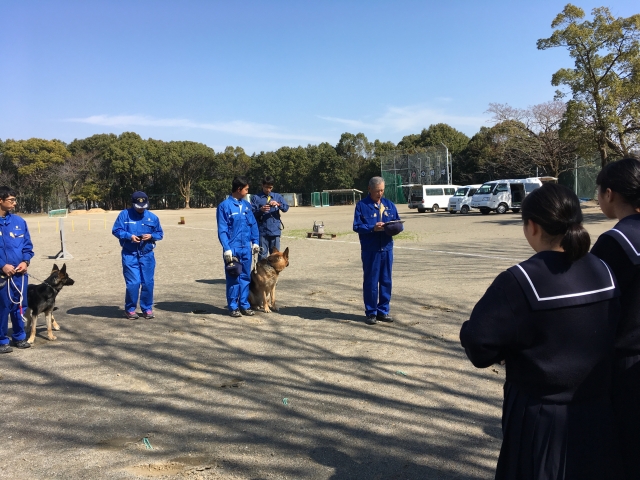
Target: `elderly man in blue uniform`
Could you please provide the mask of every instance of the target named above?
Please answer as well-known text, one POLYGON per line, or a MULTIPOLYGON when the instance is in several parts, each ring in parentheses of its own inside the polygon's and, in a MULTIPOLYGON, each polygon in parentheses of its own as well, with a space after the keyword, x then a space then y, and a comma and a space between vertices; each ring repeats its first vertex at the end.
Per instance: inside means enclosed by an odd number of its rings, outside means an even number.
POLYGON ((226 284, 226 293, 229 312, 231 317, 239 317, 243 315, 252 316, 255 312, 250 308, 249 299, 249 289, 252 264, 252 255, 259 251, 259 235, 255 217, 252 212, 251 205, 245 198, 249 190, 248 180, 242 176, 238 176, 233 179, 231 195, 218 205, 216 216, 219 240, 222 246, 225 265, 231 264, 236 259, 241 265, 241 272, 231 272, 225 268, 226 284))
POLYGON ((403 229, 397 210, 393 202, 383 197, 385 185, 382 177, 372 177, 368 185, 369 196, 357 203, 354 215, 353 230, 359 234, 364 277, 363 286, 363 294, 367 324, 372 325, 380 321, 392 323, 393 319, 389 314, 392 285, 393 241, 392 237, 403 229))
POLYGON ((1 186, 0 191, 0 236, 2 241, 0 249, 0 263, 2 267, 0 278, 0 353, 8 353, 12 351, 7 333, 9 315, 11 318, 13 331, 12 338, 15 347, 20 349, 29 348, 30 344, 26 341, 23 314, 27 306, 27 293, 28 281, 26 273, 31 259, 34 255, 33 248, 26 222, 22 218, 11 213, 16 204, 16 192, 8 186, 1 186))
POLYGON ((289 206, 283 196, 277 193, 273 192, 274 180, 273 176, 266 176, 262 181, 262 191, 251 198, 251 206, 257 221, 260 240, 260 252, 258 260, 266 258, 271 252, 274 247, 280 250, 280 240, 282 223, 281 220, 281 212, 288 212, 289 206))
POLYGON ((132 195, 132 207, 121 212, 114 223, 112 234, 119 239, 122 250, 122 258, 123 272, 126 286, 125 301, 125 317, 132 320, 139 318, 136 309, 139 299, 143 318, 150 319, 154 318, 153 309, 154 274, 156 263, 154 253, 156 242, 163 239, 163 231, 158 217, 148 210, 149 206, 148 196, 144 192, 138 191, 132 195))

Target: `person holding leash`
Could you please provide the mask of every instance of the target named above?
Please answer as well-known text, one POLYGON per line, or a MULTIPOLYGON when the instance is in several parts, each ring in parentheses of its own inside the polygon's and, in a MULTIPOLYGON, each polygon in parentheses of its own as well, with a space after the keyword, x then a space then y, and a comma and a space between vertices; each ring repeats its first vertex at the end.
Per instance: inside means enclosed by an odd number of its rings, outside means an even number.
POLYGON ((616 337, 616 363, 614 371, 613 402, 618 441, 627 480, 640 479, 640 382, 640 159, 626 158, 606 165, 599 174, 596 180, 598 187, 598 201, 601 209, 608 218, 619 220, 615 227, 601 235, 590 251, 610 266, 620 286, 621 292, 621 310, 620 323, 616 337))
POLYGON ((9 315, 11 318, 13 331, 12 336, 13 343, 16 348, 25 349, 31 346, 26 340, 26 334, 24 327, 23 313, 27 306, 27 291, 28 285, 27 270, 31 259, 34 255, 33 246, 25 220, 18 216, 11 213, 16 205, 16 192, 8 186, 0 186, 0 235, 1 239, 0 254, 0 262, 2 269, 0 276, 0 353, 8 353, 12 351, 7 333, 9 315))
POLYGON ((578 198, 572 191, 561 185, 548 183, 530 193, 522 203, 523 234, 536 254, 500 274, 475 306, 469 319, 460 328, 460 341, 473 365, 481 369, 499 363, 506 363, 502 425, 503 439, 495 479, 542 480, 616 480, 622 478, 616 450, 610 389, 613 372, 614 342, 620 314, 619 289, 609 266, 589 252, 590 236, 582 225, 583 216, 578 198))
POLYGON ((258 260, 262 260, 270 254, 273 247, 280 249, 280 238, 283 225, 281 219, 281 212, 288 212, 289 206, 283 196, 277 193, 273 192, 274 180, 273 176, 265 176, 262 182, 262 191, 252 196, 251 201, 251 207, 257 221, 260 240, 260 251, 258 260))
POLYGON ((402 224, 395 205, 389 200, 383 197, 385 185, 383 177, 374 177, 370 179, 368 188, 369 194, 366 198, 357 203, 354 214, 353 230, 358 233, 361 246, 361 256, 363 267, 363 294, 366 318, 365 322, 371 326, 378 321, 393 322, 393 318, 389 315, 392 284, 393 244, 393 236, 403 230, 402 224))
POLYGON ((148 210, 149 206, 148 196, 144 192, 138 191, 131 196, 132 207, 119 213, 111 233, 120 240, 123 271, 126 286, 124 318, 133 319, 139 318, 136 309, 139 298, 143 318, 148 319, 154 318, 153 309, 154 273, 156 264, 154 253, 156 242, 163 239, 163 231, 158 217, 148 210))
POLYGON ((238 317, 242 315, 252 316, 255 312, 250 308, 249 299, 249 289, 251 277, 252 261, 252 255, 259 252, 259 235, 255 217, 252 212, 250 203, 245 200, 249 190, 248 180, 242 176, 236 176, 232 182, 231 195, 218 205, 216 214, 218 237, 223 249, 223 259, 225 263, 226 289, 227 304, 231 317, 238 317))

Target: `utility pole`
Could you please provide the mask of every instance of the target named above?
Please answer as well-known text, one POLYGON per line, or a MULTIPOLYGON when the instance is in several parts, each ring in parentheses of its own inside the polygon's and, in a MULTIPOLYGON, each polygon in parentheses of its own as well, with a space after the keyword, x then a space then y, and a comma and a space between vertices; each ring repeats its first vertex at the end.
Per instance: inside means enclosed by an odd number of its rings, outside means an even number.
POLYGON ((450 170, 449 161, 449 153, 448 148, 445 144, 441 142, 441 144, 445 147, 446 151, 446 161, 447 179, 447 183, 450 184, 452 183, 451 176, 452 178, 452 165, 450 170))

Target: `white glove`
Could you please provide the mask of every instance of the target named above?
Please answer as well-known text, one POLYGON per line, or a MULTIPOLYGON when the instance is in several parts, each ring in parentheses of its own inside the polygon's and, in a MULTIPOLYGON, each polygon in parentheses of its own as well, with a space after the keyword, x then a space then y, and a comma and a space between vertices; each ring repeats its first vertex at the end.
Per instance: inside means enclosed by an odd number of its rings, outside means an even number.
POLYGON ((252 244, 251 250, 252 248, 252 254, 255 254, 260 252, 260 246, 256 244, 252 244))
POLYGON ((232 251, 230 250, 228 250, 223 252, 223 256, 225 263, 229 264, 232 260, 232 251))

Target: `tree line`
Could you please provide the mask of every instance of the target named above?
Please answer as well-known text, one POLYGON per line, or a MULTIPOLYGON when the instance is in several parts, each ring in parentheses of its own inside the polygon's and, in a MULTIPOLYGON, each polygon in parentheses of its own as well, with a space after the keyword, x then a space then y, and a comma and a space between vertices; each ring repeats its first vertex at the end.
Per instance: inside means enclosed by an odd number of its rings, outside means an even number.
POLYGON ((380 174, 381 159, 396 151, 412 153, 444 144, 452 155, 453 181, 458 184, 479 183, 490 179, 541 175, 557 176, 574 168, 577 159, 597 160, 603 166, 610 161, 640 152, 640 15, 615 18, 606 7, 594 8, 589 20, 582 9, 568 3, 552 22, 553 35, 537 41, 537 49, 566 48, 574 62, 573 67, 561 69, 552 76, 551 83, 559 88, 553 100, 524 108, 497 103, 490 103, 491 125, 482 128, 471 138, 447 124, 436 124, 403 138, 400 142, 369 141, 363 133, 343 133, 335 146, 329 143, 294 147, 283 147, 275 151, 248 154, 240 147, 229 147, 219 153, 200 142, 143 139, 137 133, 99 134, 67 144, 61 141, 33 138, 26 140, 0 140, 0 184, 13 185, 20 197, 22 211, 43 212, 52 207, 100 206, 110 210, 128 206, 130 194, 137 189, 149 193, 155 208, 214 206, 225 198, 234 175, 245 175, 256 188, 265 174, 275 176, 279 192, 307 193, 328 189, 355 188, 365 190, 369 177, 380 174))

